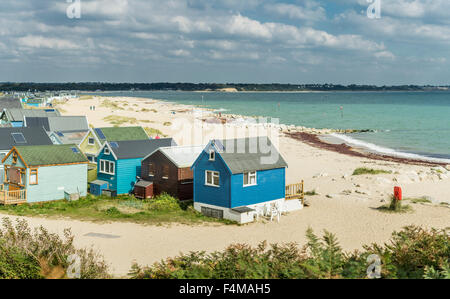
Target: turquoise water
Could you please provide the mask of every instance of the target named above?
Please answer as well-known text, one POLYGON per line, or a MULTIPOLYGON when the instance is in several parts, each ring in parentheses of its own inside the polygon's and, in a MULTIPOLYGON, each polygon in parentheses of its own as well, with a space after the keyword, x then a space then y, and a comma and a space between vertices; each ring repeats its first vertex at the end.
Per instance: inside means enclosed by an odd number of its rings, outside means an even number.
POLYGON ((166 100, 184 104, 201 105, 227 113, 278 118, 280 123, 298 125, 317 128, 350 129, 371 129, 377 132, 352 134, 346 136, 347 141, 357 140, 375 150, 382 152, 397 152, 417 154, 428 157, 444 159, 450 159, 450 92, 347 92, 301 93, 228 93, 157 91, 159 92, 120 92, 104 93, 100 95, 142 97, 166 100))

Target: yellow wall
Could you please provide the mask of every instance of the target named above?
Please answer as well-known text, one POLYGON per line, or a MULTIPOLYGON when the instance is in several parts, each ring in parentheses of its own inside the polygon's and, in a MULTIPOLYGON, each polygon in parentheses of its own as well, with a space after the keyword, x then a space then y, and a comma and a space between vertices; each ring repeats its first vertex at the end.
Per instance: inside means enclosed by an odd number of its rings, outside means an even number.
POLYGON ((97 141, 93 135, 94 134, 90 131, 88 134, 88 135, 80 145, 81 146, 79 146, 82 152, 86 154, 95 155, 97 154, 101 147, 101 146, 97 141), (94 138, 95 143, 94 145, 90 145, 88 144, 89 138, 94 138))

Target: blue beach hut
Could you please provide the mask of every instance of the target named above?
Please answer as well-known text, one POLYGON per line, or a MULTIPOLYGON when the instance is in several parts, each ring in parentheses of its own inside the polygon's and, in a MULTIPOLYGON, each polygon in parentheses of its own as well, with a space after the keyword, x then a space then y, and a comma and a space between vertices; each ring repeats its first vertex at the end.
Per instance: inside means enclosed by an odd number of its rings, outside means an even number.
POLYGON ((235 139, 225 140, 211 140, 194 163, 192 167, 194 175, 194 208, 204 214, 212 217, 229 219, 241 223, 245 223, 253 221, 259 209, 269 207, 276 204, 284 211, 290 211, 303 208, 300 201, 286 203, 285 196, 286 188, 285 179, 287 164, 276 148, 267 137, 235 139))

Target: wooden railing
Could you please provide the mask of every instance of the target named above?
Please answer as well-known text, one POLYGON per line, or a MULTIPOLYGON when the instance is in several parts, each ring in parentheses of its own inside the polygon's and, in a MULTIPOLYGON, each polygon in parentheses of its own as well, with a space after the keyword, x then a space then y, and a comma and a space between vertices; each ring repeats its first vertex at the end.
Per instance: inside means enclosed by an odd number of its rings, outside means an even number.
POLYGON ((4 190, 4 186, 0 187, 0 204, 8 205, 13 204, 17 204, 26 203, 27 199, 27 195, 26 190, 8 191, 4 190))
POLYGON ((286 189, 285 196, 286 200, 299 199, 304 199, 304 183, 303 179, 300 183, 288 185, 287 184, 286 189))

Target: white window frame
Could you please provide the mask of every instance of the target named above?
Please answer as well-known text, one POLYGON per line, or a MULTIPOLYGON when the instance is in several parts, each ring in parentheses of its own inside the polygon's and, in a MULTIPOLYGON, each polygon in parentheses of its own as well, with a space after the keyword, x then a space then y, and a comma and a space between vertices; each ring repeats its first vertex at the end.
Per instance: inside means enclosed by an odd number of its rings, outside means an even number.
POLYGON ((205 185, 207 186, 216 187, 220 187, 220 173, 216 171, 205 170, 205 185), (218 181, 219 181, 218 185, 214 184, 214 178, 217 177, 218 181), (208 173, 211 173, 211 182, 208 182, 208 173))
POLYGON ((215 151, 211 149, 209 152, 209 161, 215 161, 215 157, 216 155, 215 151))
POLYGON ((88 145, 95 145, 95 139, 92 137, 88 137, 88 145), (92 143, 91 141, 92 139, 92 143))
POLYGON ((244 187, 255 186, 257 185, 257 171, 250 171, 252 172, 247 172, 243 174, 243 185, 244 187), (246 173, 248 180, 246 184, 245 180, 245 177, 246 173), (251 183, 251 178, 254 177, 254 183, 251 183))
POLYGON ((110 151, 108 147, 105 147, 104 152, 105 155, 110 155, 111 152, 110 151))
POLYGON ((115 175, 115 162, 107 160, 101 159, 100 158, 99 168, 99 172, 105 174, 111 175, 115 175), (108 171, 106 171, 106 163, 108 163, 108 171), (113 171, 110 170, 112 169, 113 171))

